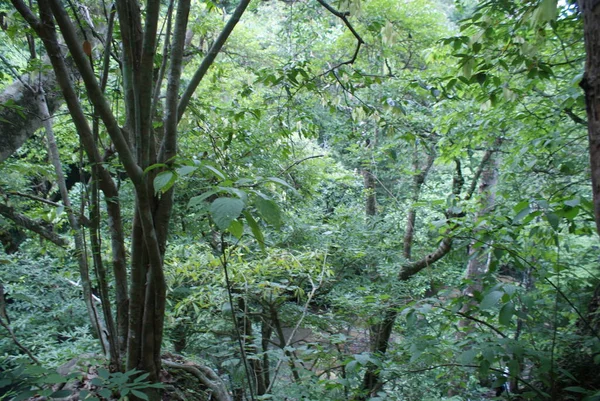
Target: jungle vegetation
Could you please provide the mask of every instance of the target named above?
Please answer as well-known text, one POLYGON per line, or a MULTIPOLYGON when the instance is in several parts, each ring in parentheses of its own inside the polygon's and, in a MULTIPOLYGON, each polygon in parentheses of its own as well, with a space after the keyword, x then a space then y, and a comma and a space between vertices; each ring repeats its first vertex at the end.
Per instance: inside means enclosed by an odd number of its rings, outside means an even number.
POLYGON ((0 327, 0 400, 463 400, 600 400, 600 9, 596 1, 516 0, 263 0, 114 0, 1 0, 0 5, 0 327))

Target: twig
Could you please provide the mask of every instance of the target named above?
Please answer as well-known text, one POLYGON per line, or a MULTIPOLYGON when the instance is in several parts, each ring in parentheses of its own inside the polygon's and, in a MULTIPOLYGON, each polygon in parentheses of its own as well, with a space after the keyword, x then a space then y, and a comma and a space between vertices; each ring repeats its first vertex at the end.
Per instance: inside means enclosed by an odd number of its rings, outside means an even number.
POLYGON ((284 174, 291 169, 297 165, 300 164, 305 161, 310 159, 323 157, 326 155, 320 154, 322 155, 317 155, 309 156, 294 162, 286 168, 281 171, 281 174, 284 174))
POLYGON ((355 51, 351 59, 340 63, 331 68, 322 75, 324 75, 344 65, 348 65, 354 63, 358 55, 361 45, 365 43, 362 38, 354 28, 347 18, 349 16, 349 12, 341 12, 335 9, 328 4, 323 0, 316 0, 320 4, 335 16, 341 19, 351 32, 356 39, 357 43, 355 51))

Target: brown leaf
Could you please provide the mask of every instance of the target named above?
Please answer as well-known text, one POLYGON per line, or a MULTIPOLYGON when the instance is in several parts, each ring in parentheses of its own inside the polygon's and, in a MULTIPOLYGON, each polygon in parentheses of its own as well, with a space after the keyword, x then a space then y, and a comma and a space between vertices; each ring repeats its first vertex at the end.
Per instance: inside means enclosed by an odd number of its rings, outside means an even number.
POLYGON ((86 40, 86 41, 83 42, 83 50, 86 55, 91 56, 92 52, 92 47, 90 42, 86 40))

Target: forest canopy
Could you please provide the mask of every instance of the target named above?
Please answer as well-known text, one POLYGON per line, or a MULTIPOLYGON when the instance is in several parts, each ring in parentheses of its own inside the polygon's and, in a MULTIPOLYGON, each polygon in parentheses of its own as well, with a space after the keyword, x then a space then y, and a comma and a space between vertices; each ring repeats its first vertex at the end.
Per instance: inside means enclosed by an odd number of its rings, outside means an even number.
POLYGON ((348 0, 231 1, 227 0, 81 0, 0 0, 0 389, 0 400, 379 400, 600 400, 600 9, 596 1, 348 0))

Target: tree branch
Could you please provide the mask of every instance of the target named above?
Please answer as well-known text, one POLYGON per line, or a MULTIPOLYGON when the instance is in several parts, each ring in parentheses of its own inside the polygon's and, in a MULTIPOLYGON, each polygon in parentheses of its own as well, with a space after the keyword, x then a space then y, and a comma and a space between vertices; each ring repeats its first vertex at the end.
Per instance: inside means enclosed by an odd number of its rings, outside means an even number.
POLYGON ((0 203, 0 215, 1 215, 9 219, 19 226, 36 233, 51 242, 61 247, 65 248, 69 245, 67 241, 51 230, 43 226, 43 222, 36 220, 30 218, 15 211, 15 209, 9 206, 0 203))
POLYGON ((178 108, 178 121, 181 119, 187 107, 192 96, 209 68, 212 64, 236 25, 245 11, 251 0, 242 0, 214 43, 202 61, 181 97, 178 108))
POLYGON ((356 39, 357 43, 354 54, 351 59, 340 63, 329 69, 325 74, 334 70, 342 66, 354 63, 358 55, 361 45, 365 43, 362 38, 354 28, 347 18, 350 12, 341 12, 335 9, 328 4, 323 0, 316 0, 320 4, 336 17, 340 18, 351 32, 356 39))

